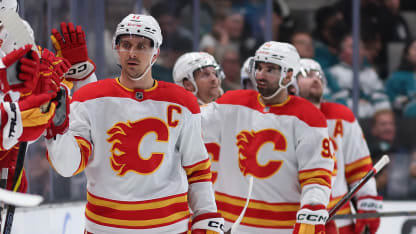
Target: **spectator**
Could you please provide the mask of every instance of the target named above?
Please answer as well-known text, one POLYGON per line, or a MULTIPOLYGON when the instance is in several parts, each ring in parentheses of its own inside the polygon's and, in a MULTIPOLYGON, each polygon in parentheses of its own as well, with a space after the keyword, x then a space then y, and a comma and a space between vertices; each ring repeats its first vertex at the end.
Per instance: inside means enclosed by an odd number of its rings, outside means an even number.
MULTIPOLYGON (((236 5, 244 9, 245 14, 245 18, 250 31, 256 40, 259 45, 265 41, 265 37, 266 25, 266 21, 265 17, 266 13, 266 1, 252 0, 246 0, 244 1, 235 1, 236 5)), ((287 41, 290 39, 289 37, 293 31, 294 25, 294 21, 290 14, 290 10, 285 1, 286 0, 273 0, 272 5, 272 20, 271 24, 272 36, 271 40, 276 41, 287 41)))
POLYGON ((314 59, 318 61, 321 65, 324 70, 329 67, 338 63, 339 61, 338 57, 337 57, 340 38, 346 33, 347 29, 342 12, 337 9, 333 6, 325 6, 319 9, 318 9, 315 15, 315 23, 316 27, 313 33, 313 35, 315 42, 315 55, 314 59))
POLYGON ((409 172, 411 177, 410 186, 410 192, 409 196, 413 198, 416 196, 416 146, 412 151, 411 156, 411 160, 409 168, 409 172))
POLYGON ((381 171, 380 174, 376 177, 378 192, 386 198, 395 199, 403 199, 408 197, 410 179, 409 170, 403 170, 403 168, 408 168, 410 164, 409 153, 404 147, 400 146, 396 140, 396 125, 393 111, 389 110, 380 110, 375 113, 372 118, 371 129, 371 134, 368 138, 369 149, 374 162, 377 162, 382 155, 387 154, 390 156, 391 161, 385 170, 381 171))
POLYGON ((241 88, 240 75, 241 65, 239 52, 232 47, 226 47, 228 48, 224 48, 223 54, 218 59, 220 62, 225 75, 225 78, 222 83, 222 87, 224 92, 228 91, 229 90, 234 90, 239 89, 241 88))
POLYGON ((241 45, 244 22, 244 17, 242 13, 237 9, 230 9, 225 16, 217 15, 214 20, 214 24, 212 32, 203 36, 201 40, 200 46, 200 50, 207 52, 213 55, 217 58, 224 51, 225 47, 232 47, 236 50, 239 50, 241 45))
POLYGON ((416 179, 416 148, 412 150, 411 161, 409 168, 410 175, 415 179, 416 179))
POLYGON ((313 58, 315 54, 314 47, 314 42, 312 37, 308 32, 304 31, 297 31, 292 35, 291 40, 290 39, 292 45, 293 44, 297 50, 301 58, 313 58))
POLYGON ((174 47, 176 44, 169 42, 170 38, 174 36, 186 40, 192 41, 192 33, 180 25, 179 17, 177 11, 177 6, 174 1, 162 1, 153 5, 150 10, 151 15, 159 22, 161 29, 163 38, 165 38, 165 42, 161 46, 161 50, 163 50, 174 47))
POLYGON ((381 0, 383 7, 383 13, 381 19, 380 17, 380 22, 382 26, 381 29, 381 34, 384 38, 382 39, 386 42, 409 41, 411 38, 411 36, 408 24, 399 11, 400 7, 400 0, 381 0))
POLYGON ((173 84, 173 79, 172 74, 175 61, 183 54, 192 50, 192 41, 178 37, 176 34, 170 37, 170 41, 175 47, 167 48, 161 52, 160 58, 157 61, 152 67, 152 74, 154 74, 155 79, 163 81, 172 82, 173 84))
MULTIPOLYGON (((211 32, 213 23, 214 14, 214 10, 213 6, 215 6, 215 4, 210 0, 201 0, 200 3, 200 18, 199 22, 200 22, 199 26, 200 34, 203 35, 208 33, 211 32)), ((182 25, 186 28, 191 31, 193 29, 195 20, 190 20, 193 16, 193 5, 192 1, 189 1, 183 0, 181 1, 180 1, 182 5, 180 11, 180 15, 181 25, 182 25)))
MULTIPOLYGON (((387 77, 388 73, 387 66, 388 62, 387 51, 387 46, 389 42, 402 42, 410 40, 410 32, 406 20, 399 14, 400 0, 371 0, 369 1, 361 1, 361 16, 362 38, 365 45, 369 52, 369 62, 375 66, 381 77, 387 77)), ((347 23, 352 22, 352 15, 351 13, 352 1, 347 1, 340 1, 340 5, 347 23)))
MULTIPOLYGON (((386 108, 390 108, 390 104, 387 95, 384 94, 384 89, 383 84, 375 70, 369 66, 364 66, 363 60, 364 56, 363 44, 360 43, 359 57, 361 66, 359 73, 359 81, 360 93, 358 107, 358 118, 362 118, 371 117, 376 110, 386 108)), ((340 62, 328 69, 327 76, 335 81, 339 87, 340 91, 344 92, 344 96, 339 96, 335 101, 346 104, 350 108, 352 109, 352 100, 353 72, 352 68, 353 42, 352 36, 349 34, 342 39, 339 50, 340 52, 339 56, 340 62)), ((333 87, 330 87, 331 91, 335 91, 333 87)))
POLYGON ((402 55, 401 61, 399 66, 397 70, 390 76, 386 82, 385 88, 386 92, 389 97, 394 109, 405 116, 416 116, 416 80, 413 78, 416 74, 416 40, 413 40, 405 45, 402 55))

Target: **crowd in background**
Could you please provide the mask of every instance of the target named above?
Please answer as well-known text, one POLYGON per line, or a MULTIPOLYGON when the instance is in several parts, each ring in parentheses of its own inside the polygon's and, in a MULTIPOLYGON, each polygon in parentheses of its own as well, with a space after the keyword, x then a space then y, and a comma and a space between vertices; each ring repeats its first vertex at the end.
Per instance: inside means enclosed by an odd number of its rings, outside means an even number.
MULTIPOLYGON (((416 63, 416 38, 412 37, 411 24, 402 14, 404 9, 416 15, 416 4, 409 0, 361 0, 361 26, 359 86, 358 118, 360 119, 374 163, 385 153, 390 155, 392 162, 377 178, 378 192, 387 199, 409 199, 416 196, 416 150, 415 133, 410 129, 416 129, 416 63), (394 57, 391 48, 400 48, 394 52, 394 57), (399 65, 391 68, 392 62, 399 65)), ((353 42, 351 31, 351 0, 332 1, 311 11, 313 23, 302 22, 302 17, 294 15, 285 0, 273 0, 272 23, 266 23, 266 0, 200 0, 200 33, 199 50, 212 54, 221 65, 225 75, 222 85, 223 91, 241 89, 240 72, 243 63, 265 40, 266 31, 271 36, 271 40, 290 42, 296 47, 301 57, 315 59, 320 63, 325 72, 327 87, 324 97, 329 101, 335 101, 352 108, 353 72, 352 68, 353 42), (271 30, 265 27, 271 25, 271 30)), ((179 0, 175 1, 161 0, 157 1, 142 1, 141 13, 150 14, 156 18, 162 30, 163 40, 160 56, 153 68, 153 75, 156 79, 173 82, 172 73, 173 66, 178 56, 193 50, 193 39, 192 1, 179 0)), ((85 177, 81 174, 69 179, 64 179, 51 170, 45 158, 45 146, 38 142, 29 147, 26 169, 29 181, 29 193, 41 194, 50 202, 60 202, 70 200, 81 200, 85 198, 85 177)), ((109 24, 105 33, 105 46, 107 64, 114 64, 111 46, 112 31, 115 27, 111 25, 111 12, 106 12, 109 24)), ((106 66, 105 78, 117 73, 117 66, 106 66)), ((60 20, 64 20, 70 13, 62 13, 60 20)), ((27 14, 29 23, 36 16, 27 14)), ((68 1, 57 1, 61 4, 68 6, 68 1)), ((94 43, 87 35, 89 45, 94 43)), ((30 1, 26 1, 26 8, 30 7, 30 1)), ((130 1, 133 7, 135 1, 130 1)))

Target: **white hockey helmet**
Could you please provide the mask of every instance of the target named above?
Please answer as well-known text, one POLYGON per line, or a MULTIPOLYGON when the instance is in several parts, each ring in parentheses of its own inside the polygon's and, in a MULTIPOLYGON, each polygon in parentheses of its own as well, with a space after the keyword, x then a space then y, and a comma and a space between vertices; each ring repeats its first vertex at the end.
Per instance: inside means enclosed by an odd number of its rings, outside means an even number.
MULTIPOLYGON (((150 58, 149 65, 143 73, 143 74, 136 78, 132 79, 135 80, 140 80, 150 69, 156 60, 152 62, 153 57, 158 51, 161 45, 163 40, 160 27, 158 23, 155 18, 149 15, 134 14, 130 14, 124 18, 117 26, 116 30, 113 36, 113 40, 112 44, 114 50, 119 42, 119 37, 122 35, 133 35, 145 37, 149 39, 153 42, 153 48, 152 55, 150 58)), ((119 58, 116 54, 117 61, 119 62, 119 58)))
POLYGON ((240 73, 240 77, 241 85, 242 89, 247 89, 247 82, 250 82, 252 85, 252 87, 255 87, 255 83, 253 83, 253 81, 251 77, 253 75, 252 71, 254 60, 254 58, 252 57, 248 57, 245 61, 241 69, 240 73))
POLYGON ((313 75, 321 79, 324 86, 325 88, 326 84, 326 78, 322 68, 318 62, 312 59, 306 58, 302 58, 300 61, 300 69, 299 73, 302 73, 302 75, 307 76, 313 75))
POLYGON ((18 4, 17 0, 1 0, 0 3, 0 12, 4 10, 9 9, 17 12, 18 10, 18 4))
POLYGON ((153 41, 154 48, 160 48, 163 39, 162 38, 161 30, 159 25, 155 18, 149 15, 130 14, 124 18, 117 26, 116 31, 113 37, 113 46, 115 47, 118 42, 119 36, 124 35, 133 35, 142 36, 148 38, 153 41))
POLYGON ((202 68, 211 66, 215 68, 217 74, 217 78, 221 80, 225 78, 224 73, 219 65, 216 61, 214 57, 208 53, 204 52, 190 52, 182 55, 177 59, 174 65, 173 70, 173 78, 175 83, 180 86, 184 87, 183 82, 185 78, 189 80, 195 87, 194 96, 198 91, 198 87, 197 87, 193 73, 198 69, 202 69, 202 68))
POLYGON ((281 69, 281 73, 279 81, 279 87, 273 95, 263 98, 270 99, 276 96, 281 90, 286 88, 290 86, 294 82, 297 75, 299 71, 299 65, 300 57, 296 49, 292 44, 282 42, 270 41, 264 43, 256 52, 254 57, 254 61, 252 70, 253 72, 252 79, 254 84, 256 84, 255 77, 255 67, 257 62, 261 62, 270 63, 278 65, 281 69), (283 81, 286 76, 287 72, 291 70, 293 71, 291 79, 289 83, 283 85, 283 81))
MULTIPOLYGON (((6 30, 0 30, 0 42, 1 40, 0 47, 0 57, 4 57, 7 54, 14 50, 18 49, 16 38, 12 38, 11 34, 6 30)), ((29 34, 32 39, 34 40, 34 34, 33 30, 27 21, 21 19, 29 34)))

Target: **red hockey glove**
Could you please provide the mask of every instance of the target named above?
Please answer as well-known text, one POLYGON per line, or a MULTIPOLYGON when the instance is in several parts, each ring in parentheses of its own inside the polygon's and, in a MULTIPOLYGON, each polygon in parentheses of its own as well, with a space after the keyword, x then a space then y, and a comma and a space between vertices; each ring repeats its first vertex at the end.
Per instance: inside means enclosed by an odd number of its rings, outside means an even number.
POLYGON ((20 141, 27 141, 36 140, 49 125, 55 110, 55 103, 51 104, 48 111, 44 113, 40 110, 40 106, 48 102, 57 95, 54 93, 45 93, 38 95, 30 95, 23 98, 17 102, 4 102, 0 104, 1 116, 1 125, 0 130, 2 131, 1 138, 2 138, 1 145, 1 149, 9 149, 20 141))
POLYGON ((338 229, 334 220, 332 220, 328 222, 325 225, 325 234, 339 234, 338 229))
POLYGON ((43 64, 48 67, 48 69, 52 70, 57 76, 61 80, 65 79, 63 77, 68 70, 71 66, 71 65, 68 60, 64 59, 66 58, 57 57, 52 52, 45 48, 42 51, 42 64, 43 64))
POLYGON ((69 120, 70 102, 69 89, 63 85, 61 85, 60 90, 57 96, 53 101, 57 103, 55 114, 53 118, 50 126, 47 130, 47 133, 46 138, 49 139, 54 137, 58 134, 62 134, 65 133, 69 126, 69 120))
POLYGON ((318 234, 325 233, 325 224, 328 218, 328 213, 324 205, 305 205, 296 213, 296 223, 293 232, 295 234, 318 234))
POLYGON ((39 58, 35 52, 30 53, 31 45, 28 45, 13 51, 3 57, 0 63, 0 88, 3 93, 5 93, 11 90, 23 93, 29 93, 36 85, 37 80, 38 76, 39 64, 39 58), (24 58, 25 54, 29 54, 28 58, 24 58))
POLYGON ((19 105, 21 113, 21 118, 23 127, 23 131, 22 135, 19 139, 19 141, 29 141, 36 140, 45 130, 50 124, 54 115, 56 107, 56 103, 50 103, 46 111, 41 108, 46 103, 50 102, 56 95, 56 93, 44 93, 39 95, 31 95, 24 98, 23 100, 19 101, 19 105))
MULTIPOLYGON (((65 67, 65 62, 63 60, 56 58, 54 54, 50 51, 45 48, 42 51, 42 55, 40 69, 40 76, 38 84, 35 89, 34 94, 58 92, 61 80, 61 77, 55 71, 55 66, 60 66, 65 67)), ((62 68, 56 69, 60 71, 62 68)))
MULTIPOLYGON (((7 188, 8 190, 12 190, 12 188, 14 176, 16 164, 19 148, 17 145, 6 151, 7 150, 4 150, 0 151, 0 171, 4 168, 8 168, 7 183, 7 188)), ((22 176, 20 181, 19 186, 17 191, 25 193, 27 189, 27 181, 24 169, 22 171, 22 176)))
POLYGON ((216 234, 222 234, 224 231, 224 220, 219 213, 206 213, 196 216, 192 221, 191 233, 194 234, 205 234, 209 233, 216 234))
POLYGON ((83 80, 87 78, 94 72, 96 68, 94 62, 88 58, 88 52, 85 38, 85 33, 80 25, 75 27, 72 22, 67 23, 63 22, 61 24, 61 28, 62 36, 57 29, 52 29, 51 39, 58 56, 62 57, 66 59, 71 63, 72 67, 66 75, 66 79, 70 81, 74 81, 83 80))
MULTIPOLYGON (((380 196, 363 196, 358 198, 357 203, 357 212, 359 213, 376 212, 380 212, 382 209, 382 197, 380 196)), ((369 229, 371 234, 375 234, 377 231, 379 227, 380 223, 380 218, 371 218, 367 219, 357 219, 355 226, 355 232, 357 233, 361 233, 364 229, 367 225, 369 229)))

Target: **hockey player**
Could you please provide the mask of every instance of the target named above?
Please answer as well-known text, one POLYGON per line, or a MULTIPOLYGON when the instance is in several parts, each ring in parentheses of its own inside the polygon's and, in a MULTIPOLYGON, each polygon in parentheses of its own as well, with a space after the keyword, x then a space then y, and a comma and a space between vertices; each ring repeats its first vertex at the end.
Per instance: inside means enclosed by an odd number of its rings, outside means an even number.
MULTIPOLYGON (((352 186, 362 178, 372 167, 372 163, 368 148, 360 126, 353 113, 348 108, 343 105, 335 103, 325 102, 322 97, 326 81, 320 65, 315 60, 309 59, 301 59, 301 68, 305 71, 297 76, 297 82, 298 92, 300 96, 305 98, 311 102, 322 111, 327 120, 329 135, 335 149, 336 166, 334 171, 335 177, 331 194, 331 200, 328 206, 329 211, 348 191, 348 187, 352 186)), ((382 207, 381 197, 377 195, 375 180, 372 178, 357 192, 356 196, 358 212, 378 212, 382 207)), ((380 222, 379 218, 373 219, 358 219, 354 226, 353 220, 335 220, 340 234, 361 233, 366 225, 372 234, 376 233, 380 222)), ((348 203, 338 211, 337 214, 347 214, 351 213, 351 205, 348 203)))
MULTIPOLYGON (((199 105, 204 105, 213 101, 223 94, 223 91, 221 87, 221 82, 225 77, 225 76, 219 64, 218 64, 213 56, 205 52, 188 52, 179 57, 175 63, 173 70, 173 78, 176 84, 183 87, 194 94, 198 101, 199 105)), ((217 172, 216 167, 220 149, 218 142, 212 142, 205 145, 211 160, 212 183, 215 183, 217 178, 217 172)))
POLYGON ((246 59, 242 67, 240 72, 241 88, 244 89, 248 89, 252 90, 256 88, 255 87, 252 81, 254 80, 250 78, 252 74, 251 69, 251 64, 253 60, 253 57, 250 57, 246 59))
MULTIPOLYGON (((27 183, 24 171, 20 172, 20 178, 14 188, 12 188, 15 171, 17 155, 19 147, 18 142, 36 140, 44 131, 49 125, 55 112, 56 103, 52 103, 47 109, 41 109, 41 107, 45 107, 55 96, 60 81, 53 69, 61 72, 70 67, 66 67, 62 60, 54 60, 52 65, 52 61, 48 61, 43 55, 40 59, 35 51, 30 51, 32 46, 27 44, 24 48, 18 48, 15 39, 7 30, 3 25, 0 32, 0 39, 1 43, 0 47, 2 60, 0 76, 1 84, 1 122, 0 169, 8 171, 7 175, 8 180, 6 186, 9 190, 13 189, 21 192, 25 192, 27 188, 27 183)), ((5 0, 0 2, 0 14, 4 14, 5 10, 17 11, 18 5, 16 0, 5 0)), ((33 31, 30 26, 26 21, 22 20, 23 23, 30 36, 33 36, 33 31)))
POLYGON ((162 37, 159 25, 152 16, 130 14, 119 23, 113 38, 113 46, 121 67, 121 74, 118 78, 101 80, 84 86, 74 93, 71 106, 69 130, 65 133, 46 140, 50 161, 57 172, 66 177, 74 175, 84 170, 87 177, 86 233, 182 233, 188 231, 189 210, 188 205, 193 210, 192 233, 222 233, 223 220, 217 212, 211 181, 209 159, 201 138, 200 118, 199 107, 195 97, 184 89, 176 85, 153 79, 151 69, 159 54, 162 37))
POLYGON ((197 98, 199 104, 201 105, 209 103, 216 100, 222 93, 221 82, 224 78, 225 75, 213 56, 205 52, 190 52, 184 54, 178 58, 173 67, 173 78, 176 84, 183 87, 194 94, 197 98))
POLYGON ((244 90, 228 91, 215 102, 201 108, 204 142, 220 142, 221 150, 219 160, 218 179, 214 186, 218 209, 226 221, 226 231, 236 220, 244 206, 247 194, 248 174, 255 178, 250 202, 236 233, 324 233, 324 225, 329 213, 325 209, 329 199, 333 163, 325 119, 321 112, 306 100, 293 96, 288 96, 286 88, 293 81, 299 65, 299 56, 292 44, 270 41, 263 44, 256 52, 254 58, 254 75, 251 76, 258 91, 252 90, 244 90))

